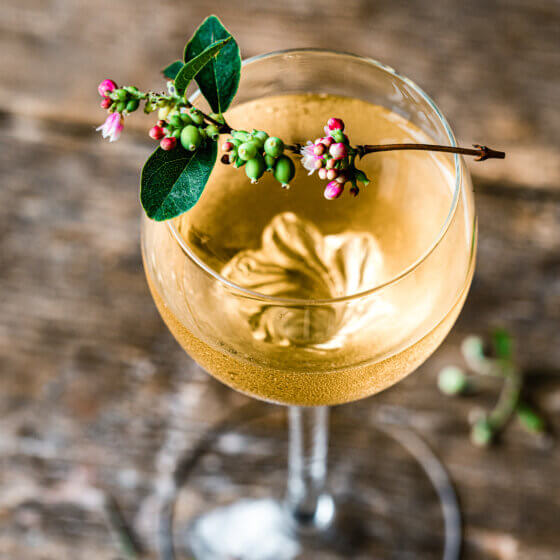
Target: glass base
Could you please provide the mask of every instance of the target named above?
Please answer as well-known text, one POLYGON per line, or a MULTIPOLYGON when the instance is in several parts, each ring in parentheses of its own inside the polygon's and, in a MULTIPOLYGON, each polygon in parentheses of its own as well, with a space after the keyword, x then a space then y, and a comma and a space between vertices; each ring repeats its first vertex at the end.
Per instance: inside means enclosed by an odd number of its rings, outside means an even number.
POLYGON ((160 528, 161 560, 277 560, 402 559, 411 558, 455 560, 459 558, 461 545, 461 519, 455 492, 443 466, 416 432, 386 415, 369 425, 360 415, 348 416, 335 408, 332 420, 329 466, 329 487, 334 498, 323 496, 314 522, 298 528, 286 511, 281 500, 286 474, 284 462, 287 448, 287 430, 284 410, 259 404, 251 405, 208 435, 199 447, 178 463, 173 488, 163 506, 160 528))

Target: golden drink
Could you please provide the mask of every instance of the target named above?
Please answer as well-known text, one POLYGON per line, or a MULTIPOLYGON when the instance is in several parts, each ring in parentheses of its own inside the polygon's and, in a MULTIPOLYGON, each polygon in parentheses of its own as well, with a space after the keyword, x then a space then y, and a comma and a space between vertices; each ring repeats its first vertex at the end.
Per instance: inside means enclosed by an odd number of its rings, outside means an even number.
MULTIPOLYGON (((298 165, 290 190, 283 190, 269 174, 253 185, 242 170, 218 163, 197 206, 170 224, 148 222, 143 231, 143 255, 150 289, 162 317, 181 345, 204 369, 229 386, 257 398, 292 405, 332 405, 366 397, 393 384, 419 366, 441 342, 453 324, 464 302, 473 270, 473 238, 476 234, 470 189, 456 190, 456 171, 452 155, 411 151, 370 154, 357 164, 372 181, 355 199, 347 191, 336 202, 323 199, 324 182, 298 165)), ((234 129, 262 129, 289 142, 304 142, 323 135, 322 128, 330 116, 343 118, 352 144, 376 143, 433 142, 421 130, 390 110, 360 100, 326 95, 296 94, 264 98, 233 107, 225 117, 234 129)))

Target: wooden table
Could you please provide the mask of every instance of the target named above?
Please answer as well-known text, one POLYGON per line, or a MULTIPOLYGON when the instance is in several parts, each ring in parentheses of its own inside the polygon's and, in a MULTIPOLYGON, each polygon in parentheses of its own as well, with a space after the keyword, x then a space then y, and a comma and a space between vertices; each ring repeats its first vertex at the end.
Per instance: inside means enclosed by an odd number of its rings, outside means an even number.
MULTIPOLYGON (((441 348, 418 372, 374 400, 404 415, 443 460, 456 484, 465 519, 465 559, 550 560, 560 557, 560 453, 512 424, 497 447, 484 451, 468 443, 468 411, 474 406, 490 406, 497 395, 491 391, 473 399, 444 399, 434 384, 440 367, 459 360, 459 343, 467 333, 481 333, 500 323, 516 334, 518 360, 528 373, 531 392, 557 430, 560 426, 560 110, 560 4, 551 0, 408 2, 353 0, 243 1, 137 1, 4 0, 0 22, 0 169, 0 558, 8 560, 101 560, 123 557, 108 529, 107 514, 115 520, 114 502, 141 539, 146 557, 155 557, 155 517, 159 488, 182 451, 187 450, 228 410, 247 401, 210 378, 185 356, 163 325, 147 291, 139 254, 138 169, 150 150, 143 118, 135 118, 121 142, 108 146, 93 130, 102 117, 95 85, 106 76, 147 87, 159 87, 158 70, 176 56, 197 23, 211 11, 217 13, 237 37, 244 56, 294 46, 330 47, 379 58, 419 82, 438 102, 464 144, 481 141, 509 153, 505 161, 473 166, 480 225, 479 262, 471 294, 457 325, 441 348)), ((375 404, 371 399, 348 407, 352 414, 367 414, 375 404)), ((281 473, 284 458, 278 457, 276 471, 281 473)))

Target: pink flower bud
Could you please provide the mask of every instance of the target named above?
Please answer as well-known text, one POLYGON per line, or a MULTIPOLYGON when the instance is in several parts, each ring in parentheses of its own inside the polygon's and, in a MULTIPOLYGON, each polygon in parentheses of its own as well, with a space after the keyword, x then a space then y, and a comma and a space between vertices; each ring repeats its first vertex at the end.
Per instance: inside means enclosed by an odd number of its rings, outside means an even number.
POLYGON ((325 168, 321 168, 318 172, 318 175, 320 179, 325 180, 327 179, 327 171, 325 168))
POLYGON ((338 198, 342 193, 344 189, 344 186, 340 184, 335 181, 330 181, 327 185, 324 191, 324 195, 327 200, 332 200, 338 198))
POLYGON ((99 84, 98 89, 99 94, 103 97, 107 97, 109 93, 116 89, 117 85, 114 81, 109 79, 105 79, 99 84))
POLYGON ((109 138, 110 142, 116 141, 119 137, 123 129, 124 125, 124 120, 121 114, 117 112, 114 112, 109 114, 104 123, 95 130, 101 131, 103 138, 109 138))
POLYGON ((339 118, 329 118, 327 122, 327 126, 329 130, 344 130, 345 125, 343 121, 339 118))
POLYGON ((331 181, 336 179, 338 175, 338 171, 336 169, 332 168, 327 170, 327 178, 330 182, 331 181))
POLYGON ((332 144, 334 141, 332 137, 330 136, 325 136, 321 141, 322 144, 325 145, 326 148, 329 148, 332 144))
POLYGON ((326 147, 321 143, 317 144, 314 145, 313 151, 314 155, 318 156, 322 156, 325 152, 326 151, 326 147))
POLYGON ((163 150, 167 151, 171 150, 175 148, 177 144, 177 139, 173 137, 166 137, 160 140, 160 146, 163 150))
POLYGON ((101 108, 106 109, 107 109, 111 106, 112 102, 108 97, 104 97, 100 104, 101 108))
POLYGON ((329 158, 326 163, 326 167, 327 169, 331 169, 334 168, 335 160, 333 158, 329 158))
POLYGON ((234 145, 232 142, 228 141, 226 141, 222 146, 222 150, 225 152, 230 152, 234 149, 234 145))
POLYGON ((316 159, 314 163, 315 170, 316 169, 320 169, 322 168, 324 163, 322 159, 316 159))
POLYGON ((343 143, 336 143, 332 145, 331 145, 329 149, 329 152, 334 159, 342 159, 346 157, 347 157, 348 153, 346 145, 343 143))
POLYGON ((149 134, 150 137, 155 140, 161 140, 165 135, 163 128, 157 125, 150 129, 149 134))
POLYGON ((348 181, 348 177, 347 176, 344 172, 337 175, 336 180, 339 184, 344 184, 348 181))
POLYGON ((161 120, 161 119, 157 121, 157 126, 162 127, 160 128, 165 128, 165 127, 167 124, 165 120, 161 120))

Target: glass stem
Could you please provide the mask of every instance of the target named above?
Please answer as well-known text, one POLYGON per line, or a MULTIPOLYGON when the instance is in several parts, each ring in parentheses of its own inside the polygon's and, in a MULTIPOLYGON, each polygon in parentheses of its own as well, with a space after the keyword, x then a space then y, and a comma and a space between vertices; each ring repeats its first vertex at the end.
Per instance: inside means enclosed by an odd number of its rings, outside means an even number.
POLYGON ((287 491, 285 501, 286 508, 297 530, 317 530, 323 529, 330 524, 334 513, 334 504, 332 498, 326 491, 327 462, 328 446, 328 425, 329 407, 302 407, 292 406, 288 408, 289 416, 289 447, 287 491))

